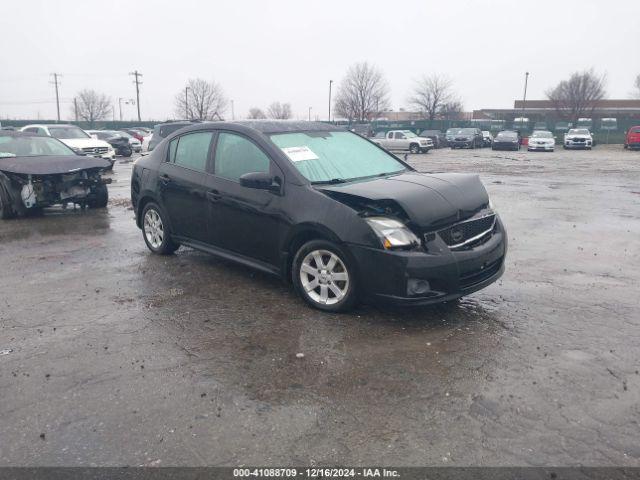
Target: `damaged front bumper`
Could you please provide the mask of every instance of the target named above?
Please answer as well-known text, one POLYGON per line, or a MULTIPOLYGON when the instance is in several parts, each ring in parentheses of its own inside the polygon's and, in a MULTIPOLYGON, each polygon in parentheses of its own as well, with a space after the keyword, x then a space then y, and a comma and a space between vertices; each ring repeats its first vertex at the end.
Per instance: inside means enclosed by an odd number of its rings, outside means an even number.
POLYGON ((425 242, 422 249, 407 251, 392 251, 360 246, 350 245, 349 250, 355 258, 359 269, 358 275, 363 294, 370 299, 398 305, 415 306, 446 302, 469 294, 484 288, 499 279, 503 273, 507 247, 506 231, 498 217, 494 230, 490 238, 482 244, 463 250, 451 250, 438 235, 425 242))

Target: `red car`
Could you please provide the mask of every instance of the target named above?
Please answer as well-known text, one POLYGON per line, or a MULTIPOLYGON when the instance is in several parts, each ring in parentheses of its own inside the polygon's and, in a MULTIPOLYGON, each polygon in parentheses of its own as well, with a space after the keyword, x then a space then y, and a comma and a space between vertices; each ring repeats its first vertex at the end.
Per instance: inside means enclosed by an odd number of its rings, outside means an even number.
POLYGON ((627 149, 640 149, 640 126, 632 126, 627 132, 625 139, 624 148, 627 149))

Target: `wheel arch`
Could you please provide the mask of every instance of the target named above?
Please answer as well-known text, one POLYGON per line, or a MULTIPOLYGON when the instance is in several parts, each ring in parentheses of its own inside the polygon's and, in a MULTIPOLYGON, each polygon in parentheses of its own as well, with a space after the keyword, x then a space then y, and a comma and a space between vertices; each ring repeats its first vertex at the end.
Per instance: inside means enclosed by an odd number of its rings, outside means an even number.
POLYGON ((293 260, 295 255, 302 245, 313 240, 326 240, 339 244, 343 243, 337 235, 331 230, 323 225, 312 223, 303 223, 292 228, 290 232, 283 243, 282 262, 281 270, 283 273, 283 278, 287 283, 291 283, 292 279, 292 274, 293 260))
POLYGON ((136 214, 136 224, 138 228, 142 228, 142 218, 141 218, 143 210, 146 205, 151 202, 158 204, 162 209, 162 206, 155 195, 150 192, 144 192, 137 201, 135 208, 136 214))

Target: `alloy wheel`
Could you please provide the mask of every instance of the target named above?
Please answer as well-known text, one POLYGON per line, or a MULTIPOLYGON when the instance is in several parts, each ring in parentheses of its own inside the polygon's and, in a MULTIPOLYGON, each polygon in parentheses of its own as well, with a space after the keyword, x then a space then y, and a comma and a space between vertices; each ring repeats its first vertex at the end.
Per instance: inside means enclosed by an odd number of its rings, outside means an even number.
POLYGON ((143 226, 145 237, 153 249, 159 249, 163 243, 164 235, 164 228, 161 217, 157 211, 153 209, 149 209, 145 214, 143 226))
POLYGON ((333 305, 338 303, 345 298, 349 290, 350 283, 349 274, 344 263, 339 256, 328 250, 314 250, 305 256, 301 264, 299 273, 302 286, 306 294, 316 303, 327 305, 333 305))

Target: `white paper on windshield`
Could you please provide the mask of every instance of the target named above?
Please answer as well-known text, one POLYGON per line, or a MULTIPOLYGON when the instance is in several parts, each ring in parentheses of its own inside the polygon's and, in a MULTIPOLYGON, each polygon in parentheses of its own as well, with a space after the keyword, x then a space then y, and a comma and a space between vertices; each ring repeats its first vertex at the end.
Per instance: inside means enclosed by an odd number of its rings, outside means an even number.
POLYGON ((306 146, 297 146, 295 147, 283 147, 282 149, 284 153, 288 156, 291 161, 296 162, 310 160, 316 160, 320 158, 310 149, 306 146))

